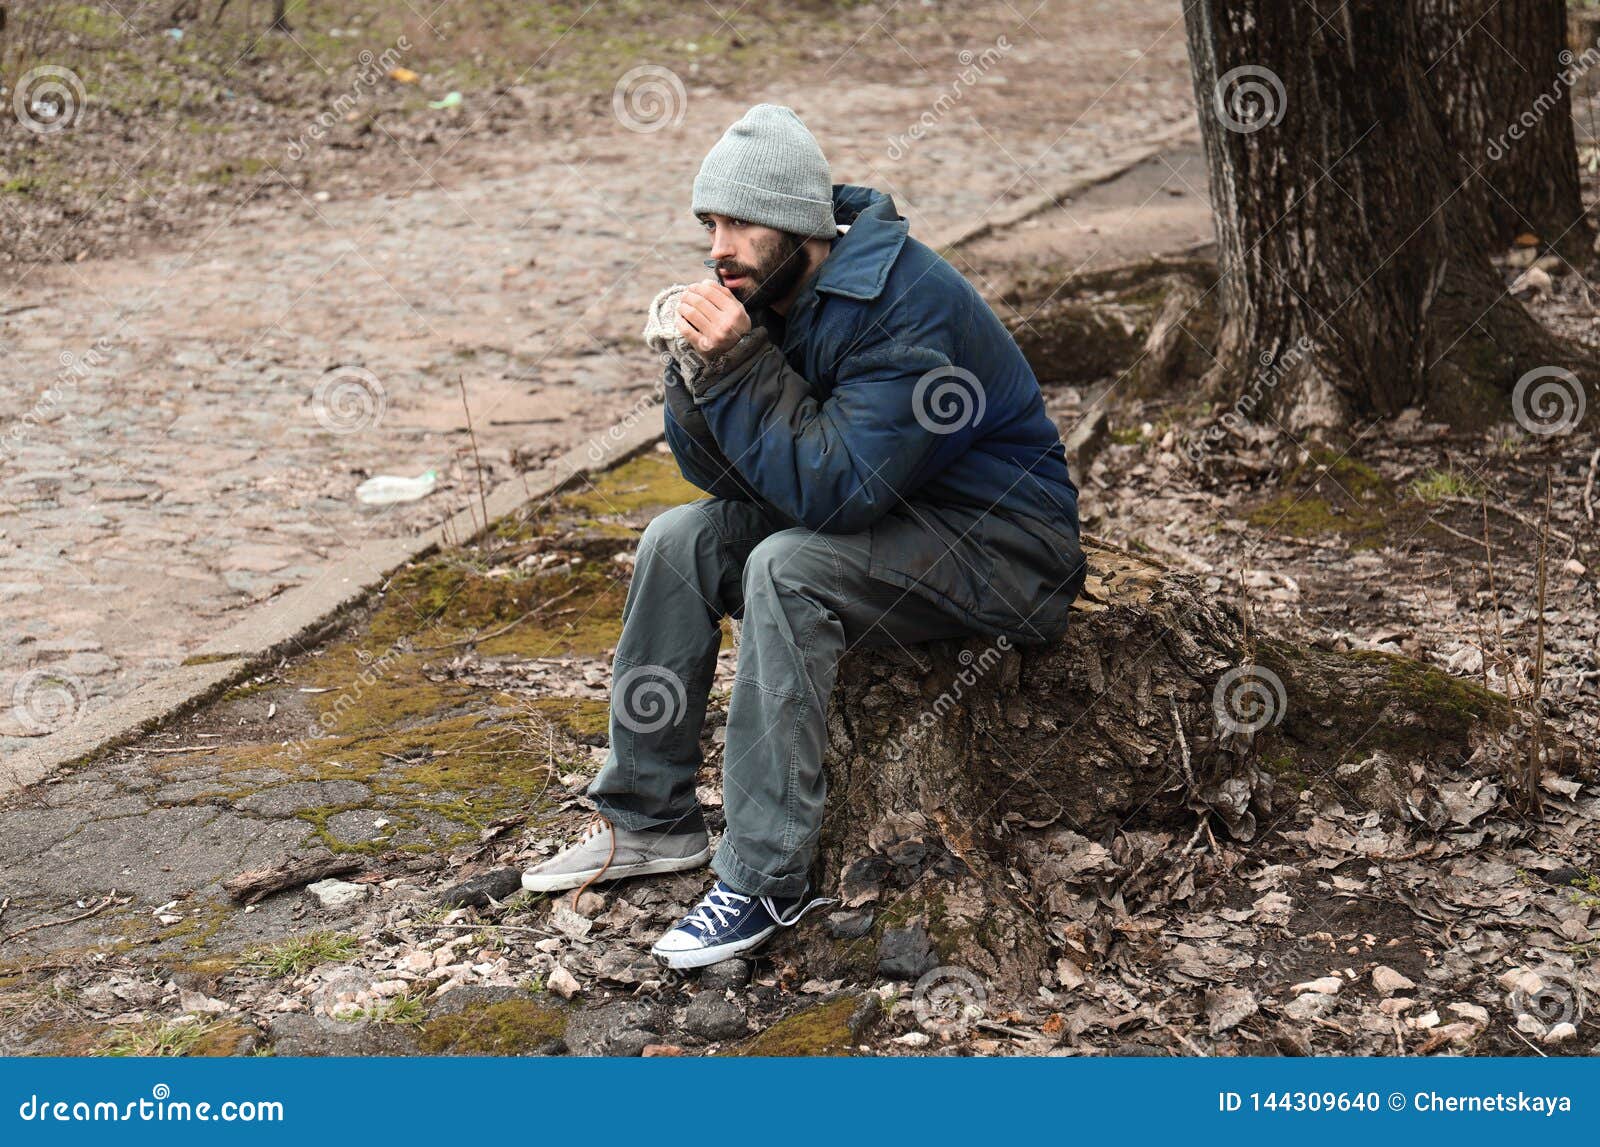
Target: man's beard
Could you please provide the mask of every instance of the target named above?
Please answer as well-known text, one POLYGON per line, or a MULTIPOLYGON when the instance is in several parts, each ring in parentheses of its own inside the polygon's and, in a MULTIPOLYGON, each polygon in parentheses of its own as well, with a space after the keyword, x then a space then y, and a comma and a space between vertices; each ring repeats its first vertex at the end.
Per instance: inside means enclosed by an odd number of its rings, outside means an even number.
POLYGON ((787 232, 780 232, 772 250, 761 252, 757 266, 751 269, 736 265, 725 265, 718 268, 724 276, 731 274, 746 277, 755 287, 742 286, 731 291, 750 313, 786 296, 803 277, 807 269, 807 261, 803 253, 805 237, 787 232))

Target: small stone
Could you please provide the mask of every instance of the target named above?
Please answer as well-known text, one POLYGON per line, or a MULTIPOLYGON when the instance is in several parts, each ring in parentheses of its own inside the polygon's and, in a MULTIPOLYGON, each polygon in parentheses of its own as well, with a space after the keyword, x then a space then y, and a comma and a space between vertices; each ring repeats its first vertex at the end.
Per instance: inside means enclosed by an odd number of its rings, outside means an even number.
POLYGON ((1288 1003, 1283 1010, 1286 1016, 1299 1021, 1306 1022, 1323 1016, 1334 1008, 1337 1002, 1333 995, 1317 992, 1305 992, 1288 1003))
POLYGON ((856 939, 867 934, 871 930, 875 917, 872 911, 863 909, 851 911, 838 911, 828 914, 827 925, 830 935, 837 939, 856 939))
POLYGON ((931 1038, 927 1033, 912 1031, 894 1038, 891 1042, 910 1047, 925 1047, 931 1042, 931 1038))
POLYGON ((1415 989, 1416 985, 1412 980, 1390 967, 1378 964, 1371 972, 1371 977, 1374 988, 1383 996, 1391 996, 1398 992, 1415 989))
POLYGON ((705 968, 700 975, 700 983, 703 990, 721 991, 742 989, 749 984, 751 976, 751 963, 744 959, 736 958, 723 961, 705 968))
POLYGON ((1344 982, 1341 977, 1329 975, 1318 979, 1297 984, 1291 988, 1291 992, 1297 995, 1305 993, 1314 993, 1332 996, 1338 994, 1341 990, 1344 982))
POLYGON ((657 1037, 655 1034, 639 1029, 628 1029, 617 1033, 610 1042, 608 1052, 611 1056, 631 1058, 641 1057, 645 1048, 651 1045, 657 1037))
POLYGON ((425 951, 414 951, 409 953, 400 960, 400 969, 419 974, 433 970, 434 962, 433 953, 425 951))
POLYGON ((938 964, 927 931, 920 924, 904 928, 889 928, 884 931, 879 947, 878 974, 886 978, 915 981, 938 964))
POLYGON ((180 989, 179 998, 180 1007, 183 1012, 205 1015, 222 1014, 228 1010, 228 1005, 201 992, 189 990, 180 989))
POLYGON ((307 890, 324 908, 335 909, 351 906, 364 900, 367 896, 368 886, 330 878, 307 885, 307 890))
POLYGON ((550 974, 547 983, 549 988, 568 1001, 582 989, 578 980, 562 965, 558 963, 550 974))
POLYGON ((685 1054, 683 1048, 670 1044, 651 1043, 645 1046, 642 1050, 641 1055, 646 1058, 659 1057, 679 1057, 685 1054))
POLYGON ((1536 997, 1543 987, 1543 980, 1538 974, 1524 967, 1516 967, 1498 977, 1497 982, 1503 990, 1513 993, 1520 992, 1527 997, 1536 997))
POLYGON ((1417 1001, 1409 997, 1392 997, 1380 1001, 1378 1006, 1383 1015, 1395 1018, 1405 1011, 1415 1006, 1417 1001))
POLYGON ((746 1034, 748 1030, 748 1021, 744 1009, 720 993, 701 991, 686 1008, 682 1024, 684 1030, 690 1034, 709 1041, 718 1041, 746 1034))
POLYGON ((659 1004, 647 998, 617 1000, 594 1007, 574 1010, 568 1019, 565 1040, 571 1053, 578 1056, 644 1055, 644 1048, 661 1041, 662 1010, 659 1004))
POLYGON ((599 915, 605 910, 606 902, 604 895, 594 892, 586 891, 578 897, 576 908, 578 915, 589 918, 599 915))
POLYGON ((1447 1005, 1447 1009, 1463 1019, 1468 1020, 1483 1026, 1487 1026, 1489 1022, 1489 1013, 1484 1007, 1466 1002, 1455 1002, 1447 1005))
POLYGON ((490 900, 503 901, 521 889, 521 871, 513 867, 505 867, 483 873, 448 889, 438 896, 436 902, 439 906, 447 908, 490 908, 490 900))
POLYGON ((564 900, 556 902, 550 911, 550 924, 571 939, 585 939, 593 929, 593 921, 572 910, 564 900))
POLYGON ((1553 1045, 1563 1043, 1575 1037, 1578 1033, 1575 1025, 1570 1022, 1562 1022, 1552 1026, 1542 1038, 1542 1042, 1548 1045, 1553 1045))

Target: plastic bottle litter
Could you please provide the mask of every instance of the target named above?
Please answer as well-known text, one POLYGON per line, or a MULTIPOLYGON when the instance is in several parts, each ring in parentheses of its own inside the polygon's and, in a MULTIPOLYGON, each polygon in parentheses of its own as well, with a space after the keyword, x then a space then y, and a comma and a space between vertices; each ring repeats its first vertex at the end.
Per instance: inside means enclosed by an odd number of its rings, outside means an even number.
POLYGON ((366 505, 391 505, 419 500, 433 492, 437 484, 437 475, 435 471, 429 470, 420 476, 413 478, 388 475, 379 475, 365 481, 357 487, 356 496, 358 501, 366 505))

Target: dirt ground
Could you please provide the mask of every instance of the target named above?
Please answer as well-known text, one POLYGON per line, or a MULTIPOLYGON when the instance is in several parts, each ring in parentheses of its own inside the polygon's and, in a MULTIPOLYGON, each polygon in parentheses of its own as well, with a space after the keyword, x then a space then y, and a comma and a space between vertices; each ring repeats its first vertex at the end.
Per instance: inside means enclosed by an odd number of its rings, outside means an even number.
MULTIPOLYGON (((1314 646, 1407 654, 1460 682, 1525 693, 1542 621, 1541 714, 1588 753, 1546 773, 1541 816, 1516 812, 1492 767, 1417 780, 1426 800, 1390 814, 1363 812, 1374 753, 1358 738, 1328 775, 1280 777, 1291 797, 1249 844, 1132 821, 1102 841, 1052 829, 1063 875, 1041 906, 1057 944, 1054 977, 1035 1000, 955 996, 959 1013, 929 1022, 925 991, 885 962, 884 929, 906 923, 900 899, 877 905, 873 931, 851 938, 820 918, 803 930, 833 937, 859 971, 836 981, 809 974, 801 937, 694 979, 663 976, 643 950, 703 889, 699 875, 607 886, 574 903, 520 893, 514 873, 563 842, 584 815, 577 798, 603 751, 609 664, 637 532, 659 509, 696 494, 656 452, 499 527, 490 545, 448 552, 404 572, 339 634, 137 744, 7 798, 0 820, 10 902, 0 916, 0 1041, 18 1053, 331 1054, 1595 1054, 1600 805, 1591 770, 1600 732, 1600 638, 1592 440, 1531 434, 1506 411, 1483 433, 1454 432, 1415 415, 1354 430, 1344 451, 1281 451, 1249 430, 1220 444, 1192 440, 1184 395, 1134 395, 1118 384, 1126 363, 1075 384, 1047 383, 1046 403, 1065 432, 1097 405, 1110 413, 1111 441, 1078 480, 1087 532, 1191 574, 1267 628, 1314 646), (328 885, 239 905, 222 882, 305 851, 347 860, 328 885), (1539 537, 1548 536, 1540 610, 1539 537)), ((49 423, 38 440, 64 475, 27 514, 9 576, 50 584, 78 543, 34 544, 38 529, 105 507, 107 551, 138 556, 81 570, 75 601, 122 600, 140 559, 151 581, 119 631, 84 603, 78 630, 52 630, 61 603, 16 614, 36 637, 15 646, 15 668, 103 652, 111 691, 152 641, 173 658, 216 611, 293 583, 295 565, 243 569, 234 589, 212 560, 255 538, 305 562, 361 531, 415 529, 445 508, 424 504, 376 519, 357 514, 347 495, 362 473, 460 458, 453 373, 462 361, 495 471, 598 431, 645 394, 630 326, 658 279, 694 272, 695 236, 674 220, 699 151, 753 97, 792 103, 860 181, 893 188, 916 233, 949 225, 1125 142, 1129 131, 1192 115, 1180 35, 1164 5, 1042 7, 1029 22, 1055 39, 1023 40, 951 120, 895 162, 880 153, 882 120, 920 108, 891 72, 916 41, 872 39, 858 83, 835 85, 824 64, 782 94, 695 94, 681 130, 683 156, 641 158, 634 134, 463 139, 506 166, 482 178, 455 173, 394 200, 340 195, 287 221, 281 202, 187 263, 173 251, 40 268, 31 361, 45 363, 53 323, 92 340, 108 320, 82 306, 84 273, 113 298, 163 301, 134 314, 133 391, 110 368, 90 426, 49 423), (73 492, 71 474, 121 416, 191 502, 73 492), (324 367, 358 361, 383 381, 388 412, 353 434, 319 433, 309 394, 324 367), (555 189, 537 242, 510 221, 543 210, 525 174, 565 162, 584 173, 555 189), (574 212, 608 235, 603 273, 562 223, 574 212), (1015 112, 1047 91, 1070 107, 1044 129, 1015 112), (206 546, 180 531, 197 506, 216 512, 206 546), (174 374, 191 385, 159 415, 143 416, 174 374), (629 209, 614 218, 584 191, 615 187, 629 209), (245 267, 280 291, 259 315, 245 267), (167 569, 185 569, 200 594, 175 600, 167 569), (168 356, 192 345, 208 356, 174 373, 168 356), (210 426, 227 425, 243 442, 223 455, 210 426), (627 274, 644 238, 661 249, 627 274), (250 534, 230 535, 233 513, 249 513, 250 534), (536 416, 559 422, 483 428, 536 416)), ((1075 277, 1150 256, 1206 253, 1205 187, 1193 149, 1178 145, 1066 205, 951 254, 1010 322, 1045 325, 1075 277)), ((1573 337, 1595 340, 1593 277, 1571 268, 1535 311, 1573 337)), ((720 713, 712 713, 699 792, 717 826, 720 713)))

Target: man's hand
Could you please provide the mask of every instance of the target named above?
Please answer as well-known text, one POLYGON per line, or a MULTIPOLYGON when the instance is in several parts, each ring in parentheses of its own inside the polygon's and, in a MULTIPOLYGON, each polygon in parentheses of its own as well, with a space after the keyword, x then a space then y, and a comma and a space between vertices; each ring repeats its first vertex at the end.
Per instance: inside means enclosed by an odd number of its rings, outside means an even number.
POLYGON ((680 297, 677 316, 678 333, 703 357, 709 360, 731 349, 743 335, 751 330, 752 322, 744 307, 734 295, 716 279, 712 278, 688 286, 680 297))

